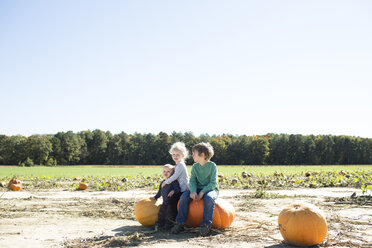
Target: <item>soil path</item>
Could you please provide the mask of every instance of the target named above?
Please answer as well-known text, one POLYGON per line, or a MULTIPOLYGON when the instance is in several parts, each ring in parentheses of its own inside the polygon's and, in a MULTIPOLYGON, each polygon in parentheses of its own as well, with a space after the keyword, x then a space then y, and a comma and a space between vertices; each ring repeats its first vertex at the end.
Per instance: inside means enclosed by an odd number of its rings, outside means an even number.
POLYGON ((236 212, 236 217, 232 226, 226 230, 214 230, 213 235, 206 237, 198 237, 195 233, 198 229, 191 229, 179 235, 170 235, 168 231, 151 232, 150 228, 143 227, 134 219, 133 210, 135 202, 141 198, 155 195, 154 191, 137 190, 122 192, 104 192, 51 190, 28 192, 24 191, 16 192, 0 192, 0 247, 4 248, 17 246, 22 247, 121 247, 128 246, 153 247, 164 247, 164 244, 180 247, 224 247, 228 245, 232 247, 286 247, 277 228, 277 217, 281 209, 296 200, 303 200, 317 205, 323 210, 326 216, 329 228, 329 233, 326 246, 339 247, 372 247, 372 205, 335 204, 335 198, 348 197, 355 192, 360 195, 362 191, 350 188, 322 188, 316 189, 278 190, 265 192, 265 199, 258 199, 253 197, 255 191, 247 190, 221 190, 220 197, 225 199, 234 205, 236 212))

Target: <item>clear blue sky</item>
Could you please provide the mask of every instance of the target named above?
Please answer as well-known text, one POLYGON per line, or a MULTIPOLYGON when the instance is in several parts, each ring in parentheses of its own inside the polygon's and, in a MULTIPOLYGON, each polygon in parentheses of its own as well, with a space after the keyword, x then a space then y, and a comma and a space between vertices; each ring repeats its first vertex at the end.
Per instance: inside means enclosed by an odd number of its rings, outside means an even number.
POLYGON ((62 131, 78 131, 99 129, 116 133, 123 131, 130 133, 186 132, 216 134, 222 133, 256 135, 269 133, 350 135, 372 138, 372 1, 343 0, 296 1, 199 0, 189 1, 114 1, 70 0, 66 1, 0 0, 0 134, 13 135, 52 134, 62 131))

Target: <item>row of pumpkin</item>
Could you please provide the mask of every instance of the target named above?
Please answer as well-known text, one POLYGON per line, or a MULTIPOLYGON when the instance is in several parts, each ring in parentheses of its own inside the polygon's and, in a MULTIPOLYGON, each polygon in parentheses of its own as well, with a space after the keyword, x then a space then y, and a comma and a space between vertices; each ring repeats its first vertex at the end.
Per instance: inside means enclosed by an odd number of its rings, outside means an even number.
MULTIPOLYGON (((321 243, 325 239, 327 232, 327 223, 324 215, 318 207, 312 204, 304 202, 296 202, 282 209, 278 217, 278 224, 280 232, 285 241, 292 245, 301 246, 312 246, 321 243)), ((143 198, 135 204, 134 211, 137 220, 144 226, 153 226, 157 220, 159 211, 161 204, 156 200, 148 198, 143 198)), ((235 217, 235 209, 231 204, 222 198, 218 198, 215 202, 215 208, 213 216, 212 227, 215 228, 224 229, 230 227, 235 217)), ((189 211, 186 225, 190 227, 199 227, 202 221, 203 215, 204 204, 203 200, 192 200, 189 206, 189 211)))
MULTIPOLYGON (((12 178, 9 182, 7 186, 10 189, 14 191, 18 191, 21 190, 23 185, 21 180, 20 180, 16 178, 12 178)), ((84 190, 88 188, 88 184, 86 183, 84 179, 79 183, 79 188, 77 189, 84 190)), ((0 186, 3 187, 5 187, 6 183, 2 182, 0 182, 0 186)), ((80 179, 74 178, 74 180, 78 180, 80 179)))

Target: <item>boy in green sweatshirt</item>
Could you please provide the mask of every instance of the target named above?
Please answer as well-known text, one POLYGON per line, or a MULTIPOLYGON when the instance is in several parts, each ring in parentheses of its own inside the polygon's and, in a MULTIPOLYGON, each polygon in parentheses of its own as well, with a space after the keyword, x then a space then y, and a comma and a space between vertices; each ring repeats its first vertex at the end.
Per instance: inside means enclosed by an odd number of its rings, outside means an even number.
POLYGON ((204 207, 203 218, 199 235, 205 236, 210 235, 215 203, 219 193, 217 175, 218 175, 216 163, 210 161, 210 159, 214 154, 213 147, 208 143, 198 143, 192 149, 192 156, 195 162, 191 170, 191 175, 189 183, 189 191, 186 191, 182 194, 179 205, 179 209, 176 220, 176 225, 172 228, 171 232, 175 234, 179 233, 184 230, 184 226, 187 220, 189 204, 192 200, 204 200, 204 207))

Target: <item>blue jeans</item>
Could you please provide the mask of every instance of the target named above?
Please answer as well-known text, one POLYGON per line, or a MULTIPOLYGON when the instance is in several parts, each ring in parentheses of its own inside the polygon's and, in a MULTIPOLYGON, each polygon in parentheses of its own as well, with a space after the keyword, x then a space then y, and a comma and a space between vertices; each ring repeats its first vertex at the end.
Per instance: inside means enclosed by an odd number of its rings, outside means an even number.
MULTIPOLYGON (((215 204, 215 200, 217 199, 218 195, 217 191, 211 190, 213 191, 206 192, 203 197, 204 203, 203 219, 201 225, 206 225, 209 227, 211 227, 213 216, 215 204)), ((180 224, 185 224, 187 220, 189 209, 189 204, 192 200, 190 197, 190 192, 191 191, 187 190, 182 195, 180 199, 179 208, 179 210, 176 218, 176 222, 180 224)), ((197 193, 198 195, 201 190, 202 189, 197 189, 197 193)))

